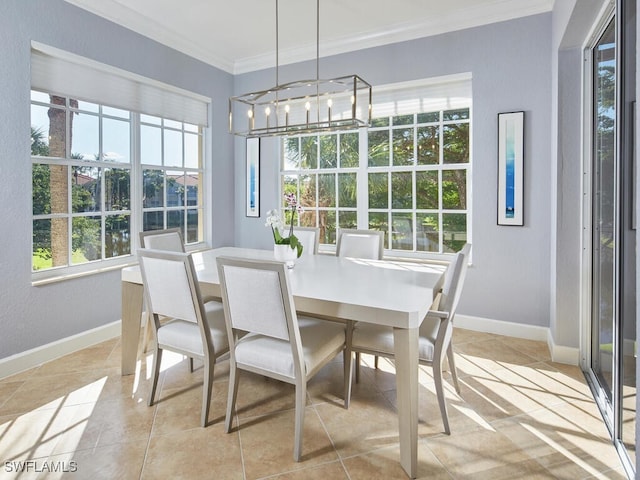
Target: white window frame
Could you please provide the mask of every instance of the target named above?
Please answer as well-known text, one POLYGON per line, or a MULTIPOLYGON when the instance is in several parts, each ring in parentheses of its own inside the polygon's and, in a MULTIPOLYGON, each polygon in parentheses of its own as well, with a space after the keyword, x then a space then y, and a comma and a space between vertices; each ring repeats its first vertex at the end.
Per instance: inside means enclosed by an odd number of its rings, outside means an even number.
MULTIPOLYGON (((153 105, 161 105, 162 109, 142 113, 200 126, 201 150, 201 164, 198 170, 201 176, 201 189, 198 207, 201 211, 199 229, 199 241, 187 245, 188 250, 205 248, 211 241, 210 213, 212 209, 212 196, 209 190, 211 170, 211 149, 209 139, 211 119, 211 99, 150 79, 37 43, 32 41, 32 90, 68 98, 76 98, 80 100, 130 111, 130 164, 109 164, 117 168, 130 168, 130 254, 104 259, 102 254, 100 259, 79 264, 49 268, 32 272, 32 285, 38 285, 120 268, 137 262, 136 253, 139 246, 138 232, 142 229, 143 216, 142 201, 142 169, 139 144, 140 114, 134 113, 133 108, 146 108, 150 99, 157 99, 165 95, 166 102, 152 101, 153 105), (68 69, 74 70, 82 79, 92 78, 129 90, 127 95, 117 96, 117 92, 104 90, 93 82, 73 82, 67 87, 63 81, 68 69), (122 104, 112 105, 100 97, 103 91, 106 98, 130 98, 135 105, 128 107, 122 104), (49 80, 55 85, 68 90, 60 92, 57 88, 42 86, 49 80), (83 89, 82 95, 75 95, 74 85, 83 89), (87 90, 87 84, 93 85, 93 92, 87 90), (141 97, 136 99, 135 94, 142 91, 141 97), (188 120, 198 118, 198 124, 188 120), (177 114, 172 118, 171 111, 177 114)), ((32 164, 65 164, 69 166, 68 175, 70 179, 72 165, 89 165, 93 162, 69 159, 70 152, 66 152, 66 158, 31 156, 32 164)), ((62 214, 69 219, 68 230, 72 232, 71 190, 70 188, 68 213, 62 214)), ((107 214, 103 207, 97 215, 102 217, 102 225, 107 214)), ((172 170, 186 171, 195 170, 182 166, 172 170)), ((48 216, 36 216, 32 215, 32 219, 43 218, 48 216)), ((71 249, 71 232, 67 240, 71 249)), ((98 166, 105 167, 102 162, 94 162, 98 166)))
MULTIPOLYGON (((466 242, 472 242, 472 145, 473 113, 470 92, 466 94, 469 98, 459 98, 444 105, 436 100, 431 103, 421 89, 423 84, 427 89, 434 85, 442 90, 446 90, 446 83, 452 83, 468 81, 470 86, 470 75, 463 74, 420 82, 410 82, 393 86, 382 87, 384 103, 378 110, 385 116, 425 113, 433 110, 434 105, 438 105, 437 111, 441 112, 438 124, 441 140, 443 126, 454 123, 469 123, 469 163, 443 163, 443 142, 439 141, 439 163, 434 165, 381 166, 368 167, 368 129, 359 129, 359 167, 341 167, 329 170, 320 168, 320 143, 318 139, 318 167, 314 169, 284 170, 285 149, 281 147, 281 156, 279 178, 279 199, 283 196, 284 176, 291 175, 333 173, 337 174, 355 172, 357 177, 357 229, 369 229, 369 211, 387 212, 389 223, 389 236, 392 228, 392 212, 399 212, 391 207, 391 185, 388 192, 389 202, 387 209, 368 209, 368 174, 372 172, 388 173, 399 172, 412 172, 412 198, 415 206, 415 171, 437 171, 439 180, 438 209, 428 210, 413 208, 405 211, 412 214, 415 226, 416 213, 437 214, 439 219, 439 247, 443 247, 443 238, 442 217, 449 213, 466 215, 466 242), (444 209, 442 205, 442 171, 466 170, 467 195, 465 209, 444 209), (469 108, 469 120, 455 120, 449 121, 442 118, 443 111, 469 108), (398 96, 400 100, 394 101, 394 90, 401 92, 398 96)), ((437 260, 450 255, 449 253, 416 251, 416 233, 414 227, 413 238, 413 250, 390 249, 385 244, 385 256, 433 259, 437 260)), ((320 252, 335 253, 335 244, 320 244, 320 252)), ((422 123, 417 123, 417 114, 412 124, 406 126, 414 129, 415 134, 422 123)), ((388 129, 391 136, 393 128, 403 128, 390 126, 375 128, 375 130, 388 129)), ((417 153, 417 138, 414 134, 414 155, 417 153)), ((327 209, 338 212, 340 209, 338 205, 327 209)), ((336 180, 336 197, 339 196, 336 180)), ((464 92, 465 87, 455 87, 464 92)), ((314 206, 313 210, 324 210, 314 206)), ((336 131, 325 134, 335 135, 336 131)), ((322 133, 313 135, 320 138, 322 133)), ((336 227, 340 223, 336 217, 336 227)), ((374 104, 374 119, 376 109, 374 104)))

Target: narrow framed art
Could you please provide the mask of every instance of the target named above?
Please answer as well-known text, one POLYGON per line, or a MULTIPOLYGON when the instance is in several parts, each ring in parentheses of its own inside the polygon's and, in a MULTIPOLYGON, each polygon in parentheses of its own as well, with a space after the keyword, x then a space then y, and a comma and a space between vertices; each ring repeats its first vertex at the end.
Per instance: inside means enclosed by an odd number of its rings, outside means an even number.
POLYGON ((524 179, 524 111, 498 113, 498 192, 497 221, 498 225, 505 225, 520 226, 524 225, 523 183, 524 179))
POLYGON ((260 138, 247 138, 246 143, 246 217, 260 217, 260 138))

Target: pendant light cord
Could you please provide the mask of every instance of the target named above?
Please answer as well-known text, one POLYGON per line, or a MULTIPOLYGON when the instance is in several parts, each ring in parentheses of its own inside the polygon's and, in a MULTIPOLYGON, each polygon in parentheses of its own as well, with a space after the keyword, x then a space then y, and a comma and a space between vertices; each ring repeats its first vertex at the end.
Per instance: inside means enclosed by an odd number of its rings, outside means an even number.
POLYGON ((279 25, 278 0, 275 1, 276 5, 276 87, 279 86, 279 25))
POLYGON ((317 0, 316 17, 317 17, 316 32, 316 42, 317 46, 316 51, 316 80, 319 80, 319 30, 320 20, 319 18, 320 12, 319 8, 320 0, 317 0))

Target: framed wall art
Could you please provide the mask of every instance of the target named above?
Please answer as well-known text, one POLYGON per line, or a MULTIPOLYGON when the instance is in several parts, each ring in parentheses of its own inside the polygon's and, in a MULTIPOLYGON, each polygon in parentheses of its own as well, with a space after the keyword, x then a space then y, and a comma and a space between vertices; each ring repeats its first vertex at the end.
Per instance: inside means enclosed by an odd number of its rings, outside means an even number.
POLYGON ((246 217, 260 217, 260 138, 247 138, 246 143, 246 217))
POLYGON ((502 225, 523 226, 524 222, 523 186, 524 180, 524 111, 517 112, 498 113, 498 213, 497 224, 502 225))

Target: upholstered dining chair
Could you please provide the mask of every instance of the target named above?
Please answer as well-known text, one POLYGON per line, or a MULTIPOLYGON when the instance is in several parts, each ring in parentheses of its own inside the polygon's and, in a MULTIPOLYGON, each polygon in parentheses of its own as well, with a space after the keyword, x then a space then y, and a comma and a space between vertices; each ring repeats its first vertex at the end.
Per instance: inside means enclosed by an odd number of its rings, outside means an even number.
MULTIPOLYGON (((177 252, 186 252, 182 234, 180 227, 166 229, 145 231, 139 233, 140 242, 141 248, 177 252)), ((207 309, 210 311, 218 310, 223 313, 223 309, 221 301, 213 297, 203 297, 203 302, 207 304, 207 309)), ((150 340, 150 326, 151 318, 145 324, 143 351, 147 353, 150 340)), ((193 358, 189 358, 189 365, 190 371, 194 372, 193 358)))
POLYGON ((337 241, 336 252, 336 256, 368 259, 382 259, 384 247, 384 232, 375 230, 340 229, 337 241))
MULTIPOLYGON (((230 375, 225 427, 227 433, 231 430, 239 381, 239 370, 251 372, 295 385, 295 434, 293 456, 295 461, 300 461, 302 453, 302 442, 307 382, 326 364, 339 354, 344 352, 346 337, 344 324, 297 315, 289 284, 288 274, 284 264, 280 262, 251 260, 227 257, 218 257, 217 262, 230 347, 230 375)), ((345 373, 351 371, 350 356, 345 355, 345 373)), ((344 392, 349 390, 348 375, 344 375, 344 392)), ((349 404, 345 396, 345 408, 349 404)))
POLYGON ((189 254, 182 252, 175 252, 147 249, 140 249, 138 253, 146 299, 155 335, 154 355, 152 371, 152 383, 148 404, 153 405, 157 386, 163 350, 168 350, 202 360, 204 365, 203 395, 201 417, 201 426, 207 427, 215 361, 229 351, 229 346, 223 311, 215 308, 209 308, 202 300, 193 262, 189 254), (161 316, 169 320, 160 323, 161 316))
MULTIPOLYGON (((449 367, 456 392, 460 393, 451 340, 456 309, 463 288, 471 245, 467 244, 456 255, 446 270, 443 288, 439 294, 439 299, 437 310, 429 310, 419 329, 419 344, 418 351, 420 364, 432 366, 434 381, 445 432, 450 435, 450 429, 442 379, 442 368, 446 356, 449 363, 449 367)), ((349 333, 347 344, 348 351, 371 354, 389 358, 394 358, 394 341, 393 330, 389 327, 359 322, 349 333)), ((359 358, 356 354, 356 383, 359 378, 359 358)))
POLYGON ((141 248, 178 252, 184 252, 185 250, 183 238, 180 228, 173 228, 169 229, 144 231, 139 234, 141 248))
MULTIPOLYGON (((384 232, 375 230, 351 229, 340 229, 337 240, 336 251, 336 256, 377 260, 383 259, 384 243, 384 232)), ((360 352, 356 351, 355 356, 356 368, 360 363, 360 352)), ((354 325, 354 321, 347 321, 348 331, 352 329, 354 325)), ((378 364, 378 358, 376 355, 375 361, 376 369, 378 364)), ((359 376, 359 369, 357 369, 355 374, 359 376)))
POLYGON ((315 255, 318 253, 319 241, 319 234, 320 230, 316 227, 294 227, 293 232, 303 246, 303 251, 302 255, 315 255))

